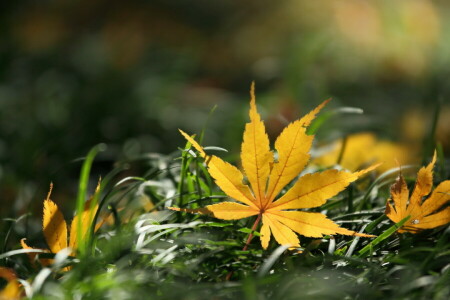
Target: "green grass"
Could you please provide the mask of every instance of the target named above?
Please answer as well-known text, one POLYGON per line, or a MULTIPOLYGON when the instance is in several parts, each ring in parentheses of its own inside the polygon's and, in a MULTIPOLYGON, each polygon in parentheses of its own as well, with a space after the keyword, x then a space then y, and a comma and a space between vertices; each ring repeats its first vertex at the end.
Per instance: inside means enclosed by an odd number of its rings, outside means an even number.
MULTIPOLYGON (((31 263, 24 251, 17 251, 19 244, 7 250, 8 240, 18 241, 25 237, 44 245, 41 235, 20 236, 16 227, 26 227, 40 221, 40 215, 25 215, 14 219, 3 220, 4 239, 3 252, 0 257, 0 265, 14 269, 20 278, 27 296, 36 299, 299 299, 447 299, 450 295, 450 231, 448 227, 425 231, 416 235, 395 233, 400 224, 393 224, 384 214, 384 207, 388 194, 388 187, 394 180, 395 170, 379 176, 366 176, 348 189, 327 202, 320 210, 326 209, 327 215, 342 226, 354 230, 378 235, 376 239, 342 236, 326 236, 321 239, 300 237, 303 251, 292 251, 278 245, 272 240, 267 251, 261 248, 257 232, 248 249, 242 250, 255 218, 249 218, 237 221, 221 221, 211 217, 170 211, 165 207, 174 206, 195 208, 222 201, 227 198, 214 184, 200 158, 187 146, 170 156, 156 155, 120 163, 103 180, 99 203, 102 211, 95 218, 100 221, 108 213, 111 217, 99 231, 83 242, 83 249, 76 258, 68 256, 68 252, 39 255, 55 258, 55 263, 47 267, 40 266, 39 261, 31 263), (126 165, 137 163, 148 167, 142 176, 123 176, 126 165), (153 203, 153 207, 144 209, 143 200, 153 203), (73 267, 68 273, 61 270, 68 265, 73 267)), ((82 167, 77 204, 78 211, 86 196, 90 168, 98 147, 90 152, 82 167)))

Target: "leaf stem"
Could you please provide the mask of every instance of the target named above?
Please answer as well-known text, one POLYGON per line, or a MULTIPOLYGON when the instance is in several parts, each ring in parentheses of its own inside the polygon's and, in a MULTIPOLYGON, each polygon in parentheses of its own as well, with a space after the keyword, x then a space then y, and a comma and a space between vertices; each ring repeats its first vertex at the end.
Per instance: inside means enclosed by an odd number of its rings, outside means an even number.
POLYGON ((258 225, 261 220, 262 214, 260 213, 254 223, 251 229, 251 232, 250 232, 245 245, 242 250, 242 251, 246 251, 247 250, 250 243, 253 237, 253 233, 256 229, 258 225))
MULTIPOLYGON (((260 213, 254 223, 251 229, 251 231, 242 250, 242 251, 246 251, 254 235, 253 234, 261 220, 262 216, 262 214, 260 213)), ((232 271, 230 271, 227 275, 225 280, 228 281, 230 280, 234 272, 232 271)))

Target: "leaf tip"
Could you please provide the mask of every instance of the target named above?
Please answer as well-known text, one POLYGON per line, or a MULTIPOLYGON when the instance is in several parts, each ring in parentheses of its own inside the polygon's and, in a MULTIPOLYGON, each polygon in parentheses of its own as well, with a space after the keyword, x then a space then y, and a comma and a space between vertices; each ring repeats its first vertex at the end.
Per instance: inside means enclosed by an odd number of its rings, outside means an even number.
POLYGON ((53 188, 53 182, 50 182, 50 185, 49 190, 47 195, 46 200, 50 200, 50 198, 53 188))
POLYGON ((250 88, 250 119, 253 120, 253 119, 257 114, 256 102, 255 89, 255 82, 253 81, 250 88))
POLYGON ((255 99, 255 81, 252 81, 250 89, 250 93, 251 99, 255 99))
POLYGON ((381 162, 370 166, 367 168, 354 173, 357 177, 359 177, 365 174, 374 170, 383 164, 383 162, 381 162))

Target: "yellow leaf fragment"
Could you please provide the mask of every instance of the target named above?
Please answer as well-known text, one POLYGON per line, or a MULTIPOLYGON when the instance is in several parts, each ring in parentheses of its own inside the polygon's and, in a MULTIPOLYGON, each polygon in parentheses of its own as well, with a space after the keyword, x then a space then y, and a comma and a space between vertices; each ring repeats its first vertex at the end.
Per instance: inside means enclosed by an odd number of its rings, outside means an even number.
POLYGON ((179 129, 180 132, 186 139, 201 155, 201 156, 205 158, 206 156, 206 154, 202 147, 191 137, 186 133, 183 131, 179 129))
MULTIPOLYGON (((101 182, 101 178, 100 178, 97 185, 93 196, 85 203, 81 216, 75 215, 71 223, 70 230, 70 236, 69 247, 75 252, 78 247, 80 240, 85 238, 93 221, 98 209, 98 203, 93 202, 95 198, 100 192, 101 182), (77 226, 78 226, 80 216, 81 218, 81 239, 78 235, 78 230, 77 226)), ((94 230, 95 231, 99 228, 95 227, 94 230)))
POLYGON ((3 300, 11 300, 20 299, 21 297, 22 292, 21 290, 21 286, 18 280, 17 276, 13 270, 8 268, 2 267, 0 267, 0 278, 2 278, 6 280, 7 284, 0 291, 0 299, 3 300))
POLYGON ((50 249, 52 253, 56 253, 68 246, 67 241, 67 225, 62 213, 61 212, 58 207, 50 198, 51 191, 52 186, 47 197, 44 201, 43 208, 43 230, 45 238, 50 249))
POLYGON ((324 102, 302 118, 288 125, 277 138, 275 144, 278 159, 274 163, 274 156, 270 148, 269 140, 263 123, 256 107, 254 91, 254 85, 252 84, 249 116, 251 121, 246 124, 241 150, 241 160, 245 175, 235 167, 225 162, 218 157, 207 155, 202 147, 191 137, 182 131, 182 135, 188 140, 204 159, 210 174, 214 178, 217 185, 230 197, 241 203, 227 202, 210 205, 200 209, 170 208, 174 210, 193 213, 210 214, 219 219, 234 220, 258 215, 257 222, 261 219, 262 223, 260 238, 262 247, 267 249, 272 234, 277 243, 294 247, 301 247, 297 234, 313 237, 319 237, 330 234, 338 234, 371 237, 371 235, 362 234, 340 227, 321 213, 313 213, 290 210, 316 207, 321 205, 341 191, 360 176, 374 169, 379 165, 372 166, 364 170, 353 173, 335 170, 329 170, 319 173, 304 175, 282 196, 277 199, 282 190, 302 172, 310 157, 309 151, 314 137, 306 134, 306 128, 329 100, 324 102), (243 184, 245 176, 250 186, 243 184))
MULTIPOLYGON (((92 199, 91 199, 85 203, 84 209, 81 215, 81 227, 82 239, 84 239, 89 230, 89 229, 92 224, 95 215, 98 209, 98 204, 91 207, 92 199)), ((70 227, 70 237, 69 248, 70 246, 74 252, 78 247, 79 240, 77 226, 79 217, 77 214, 73 219, 70 227)))
POLYGON ((385 214, 394 222, 398 222, 405 217, 410 216, 410 219, 397 231, 401 233, 406 232, 416 233, 421 230, 426 229, 430 229, 450 223, 450 207, 442 208, 450 201, 450 180, 440 183, 427 199, 423 200, 432 190, 433 178, 432 170, 436 161, 436 152, 431 162, 428 166, 420 169, 418 173, 416 183, 410 198, 406 183, 401 173, 396 181, 391 187, 391 198, 387 201, 385 214))

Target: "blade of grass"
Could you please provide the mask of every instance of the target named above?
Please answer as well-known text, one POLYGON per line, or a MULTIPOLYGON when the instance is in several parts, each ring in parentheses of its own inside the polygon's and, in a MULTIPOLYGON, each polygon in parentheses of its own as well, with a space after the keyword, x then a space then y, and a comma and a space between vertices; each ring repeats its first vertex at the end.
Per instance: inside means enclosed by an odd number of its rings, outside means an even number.
POLYGON ((27 217, 31 214, 27 213, 18 217, 17 219, 3 219, 3 221, 7 222, 7 221, 11 222, 11 224, 7 231, 3 242, 2 251, 3 253, 6 252, 6 249, 10 235, 12 231, 12 230, 16 224, 26 217, 27 217))
POLYGON ((363 198, 359 203, 356 209, 356 211, 361 211, 366 203, 370 195, 372 190, 383 180, 387 177, 401 170, 402 171, 406 170, 407 169, 414 168, 417 166, 411 165, 405 165, 407 166, 398 167, 390 169, 382 174, 375 180, 373 182, 367 189, 365 194, 363 198))
POLYGON ((289 247, 289 245, 282 245, 277 248, 267 259, 260 268, 258 272, 258 277, 264 277, 270 270, 275 263, 280 257, 289 247))
POLYGON ((209 122, 212 117, 212 116, 217 108, 217 105, 214 105, 212 109, 211 109, 205 122, 203 126, 199 137, 199 141, 197 141, 201 144, 203 142, 204 134, 205 131, 209 122))
POLYGON ((318 130, 327 120, 336 115, 349 113, 350 114, 363 114, 363 110, 359 108, 353 107, 343 107, 341 108, 336 109, 326 112, 322 112, 312 123, 308 128, 307 130, 307 134, 310 135, 315 134, 318 130))
POLYGON ((410 219, 410 216, 408 216, 403 219, 389 228, 384 232, 367 245, 365 247, 358 251, 359 257, 365 257, 367 253, 377 245, 389 237, 394 233, 398 230, 397 229, 401 227, 406 221, 410 219))
MULTIPOLYGON (((98 144, 91 149, 88 153, 84 161, 80 174, 79 184, 77 198, 76 207, 76 211, 77 215, 81 216, 83 211, 89 178, 91 168, 95 157, 98 153, 106 150, 106 144, 98 144)), ((85 248, 86 244, 84 239, 82 236, 82 218, 80 217, 76 225, 77 227, 77 235, 79 238, 78 245, 79 245, 78 249, 81 255, 84 255, 86 249, 85 248)))
POLYGON ((384 220, 388 218, 387 217, 383 212, 383 214, 373 221, 367 225, 366 230, 367 233, 371 233, 374 228, 384 220))
POLYGON ((180 178, 178 184, 178 201, 177 205, 180 207, 184 207, 183 205, 184 185, 187 169, 188 168, 190 159, 189 158, 189 149, 191 149, 191 145, 188 141, 185 145, 184 149, 181 149, 181 159, 180 174, 180 178))
POLYGON ((431 157, 436 147, 436 139, 435 135, 439 118, 440 113, 442 104, 442 99, 437 97, 435 102, 433 114, 433 117, 429 134, 426 137, 424 141, 424 148, 423 159, 422 164, 425 165, 428 160, 429 157, 431 157))

